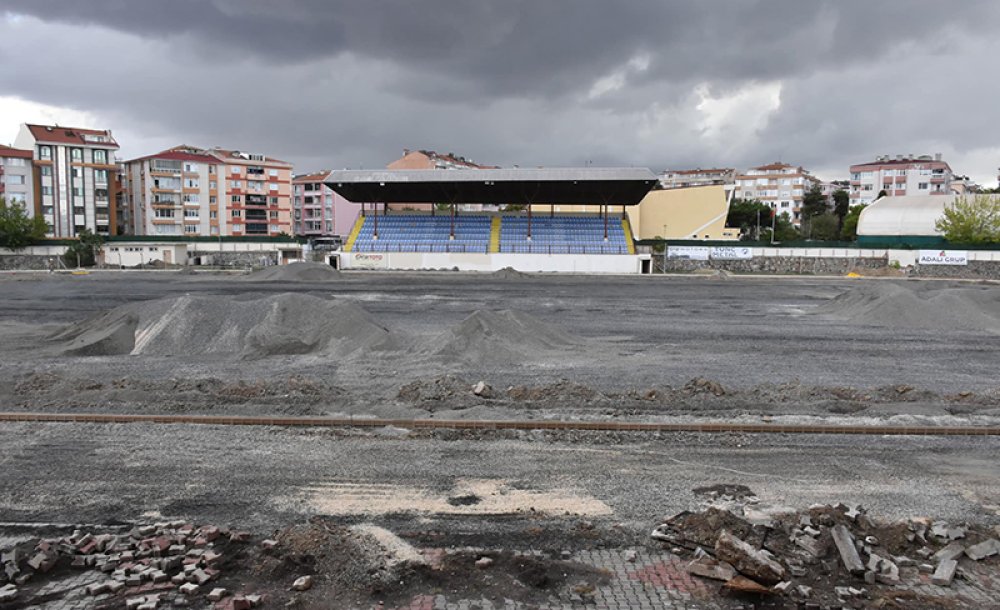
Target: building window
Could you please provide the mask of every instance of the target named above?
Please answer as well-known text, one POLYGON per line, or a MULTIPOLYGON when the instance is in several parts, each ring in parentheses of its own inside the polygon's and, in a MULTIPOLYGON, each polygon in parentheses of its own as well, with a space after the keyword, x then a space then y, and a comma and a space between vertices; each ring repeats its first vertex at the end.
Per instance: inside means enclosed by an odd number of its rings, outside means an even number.
POLYGON ((278 205, 278 198, 276 197, 270 197, 270 204, 273 205, 278 205))
POLYGON ((10 185, 25 185, 25 176, 21 175, 7 175, 3 177, 3 182, 10 185))
POLYGON ((74 179, 83 177, 82 176, 82 169, 80 168, 75 167, 71 169, 71 175, 74 179))
POLYGON ((199 228, 198 225, 184 225, 184 228, 185 232, 190 233, 194 233, 198 232, 199 228))
POLYGON ((39 146, 39 158, 43 160, 52 160, 52 151, 51 146, 39 146))
POLYGON ((232 166, 234 167, 231 167, 231 174, 236 175, 240 174, 240 168, 236 166, 232 166))
POLYGON ((50 186, 42 186, 41 189, 42 195, 46 195, 50 196, 53 194, 52 187, 50 186))
POLYGON ((215 190, 218 188, 218 184, 217 181, 210 181, 210 189, 215 190))
POLYGON ((209 203, 213 205, 217 204, 217 197, 213 195, 210 197, 209 203))
POLYGON ((216 172, 216 170, 215 166, 211 165, 209 165, 208 168, 208 172, 210 175, 214 175, 216 172))
POLYGON ((103 169, 95 169, 94 172, 94 177, 95 183, 102 184, 106 184, 108 179, 108 171, 103 169))
POLYGON ((232 217, 236 218, 241 217, 242 213, 241 210, 232 210, 231 213, 232 217))
POLYGON ((82 197, 82 188, 80 187, 73 187, 72 190, 72 195, 75 197, 82 197))
POLYGON ((83 161, 83 150, 80 148, 71 148, 71 161, 83 161))
POLYGON ((280 214, 276 211, 271 211, 270 214, 270 218, 275 220, 278 219, 278 214, 280 214))
POLYGON ((195 209, 184 209, 184 217, 187 218, 195 218, 195 219, 199 217, 199 210, 195 209))
POLYGON ((52 167, 48 165, 46 165, 41 167, 41 174, 42 176, 51 177, 52 175, 52 167))
POLYGON ((274 183, 270 183, 269 186, 269 190, 273 192, 278 190, 278 184, 274 183))
POLYGON ((185 187, 188 188, 200 188, 199 185, 199 181, 196 179, 186 179, 185 182, 185 187))
POLYGON ((277 177, 278 175, 278 170, 273 168, 269 170, 269 175, 272 177, 277 177))
POLYGON ((200 196, 197 194, 183 194, 183 200, 185 203, 196 204, 200 204, 200 196))
POLYGON ((928 190, 928 183, 919 183, 918 185, 918 189, 921 190, 928 190))
POLYGON ((231 188, 235 188, 237 189, 242 188, 242 181, 238 180, 234 180, 230 182, 230 186, 231 188))
POLYGON ((231 203, 240 204, 242 201, 242 197, 239 195, 232 195, 231 198, 231 203))
POLYGON ((210 212, 210 219, 216 219, 218 218, 218 214, 217 211, 213 210, 211 211, 210 212))
POLYGON ((94 163, 103 164, 107 164, 107 151, 99 149, 93 150, 94 163))

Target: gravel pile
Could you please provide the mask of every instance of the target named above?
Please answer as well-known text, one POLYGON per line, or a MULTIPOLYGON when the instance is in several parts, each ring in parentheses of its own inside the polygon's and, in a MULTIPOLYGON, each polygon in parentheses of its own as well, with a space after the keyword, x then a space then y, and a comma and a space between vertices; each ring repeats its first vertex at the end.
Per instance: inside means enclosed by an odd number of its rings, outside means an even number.
POLYGON ((384 344, 389 338, 389 331, 375 322, 366 311, 353 303, 328 300, 305 294, 285 293, 247 300, 221 296, 184 296, 124 305, 100 316, 69 327, 52 338, 62 345, 62 353, 70 355, 213 355, 249 358, 295 354, 321 354, 342 357, 384 344))
POLYGON ((330 266, 320 263, 302 262, 285 265, 274 266, 265 268, 242 277, 241 279, 248 281, 283 282, 320 282, 340 278, 340 272, 330 266))
POLYGON ((816 313, 834 316, 857 324, 943 330, 984 330, 994 333, 1000 333, 1000 289, 989 287, 939 287, 935 284, 911 283, 900 284, 888 283, 872 283, 849 290, 816 309, 816 313))
POLYGON ((521 272, 509 266, 507 266, 492 273, 491 277, 499 279, 523 279, 530 278, 533 276, 527 273, 521 272))
POLYGON ((514 362, 538 358, 547 353, 581 347, 583 341, 559 328, 520 311, 508 310, 497 311, 477 310, 455 326, 429 341, 426 348, 432 354, 461 362, 514 362))

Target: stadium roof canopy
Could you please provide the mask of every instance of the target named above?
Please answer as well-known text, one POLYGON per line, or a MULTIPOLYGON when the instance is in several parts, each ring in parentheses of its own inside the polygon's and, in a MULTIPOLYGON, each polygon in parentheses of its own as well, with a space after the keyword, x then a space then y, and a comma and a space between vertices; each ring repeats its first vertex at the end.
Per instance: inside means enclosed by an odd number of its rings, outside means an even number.
POLYGON ((647 168, 537 168, 450 170, 344 170, 330 172, 325 184, 351 202, 403 203, 440 203, 529 204, 636 205, 657 183, 657 177, 647 168))

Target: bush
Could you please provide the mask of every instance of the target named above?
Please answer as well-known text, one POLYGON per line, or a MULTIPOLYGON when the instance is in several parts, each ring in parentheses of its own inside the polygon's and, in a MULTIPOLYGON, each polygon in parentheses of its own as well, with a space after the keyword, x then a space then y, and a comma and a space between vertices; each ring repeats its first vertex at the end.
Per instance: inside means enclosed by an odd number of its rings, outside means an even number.
POLYGON ((946 206, 942 217, 936 221, 935 226, 949 242, 968 244, 1000 243, 1000 197, 977 193, 972 199, 960 195, 950 204, 946 206))
POLYGON ((0 247, 17 251, 26 247, 45 237, 48 227, 41 216, 29 217, 24 205, 14 201, 9 202, 0 196, 0 247))

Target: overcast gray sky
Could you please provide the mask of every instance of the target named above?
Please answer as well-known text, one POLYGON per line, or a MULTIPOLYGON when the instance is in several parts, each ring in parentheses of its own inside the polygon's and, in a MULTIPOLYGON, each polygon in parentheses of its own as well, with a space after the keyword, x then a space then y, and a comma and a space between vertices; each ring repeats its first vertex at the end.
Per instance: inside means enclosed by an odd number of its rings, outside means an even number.
POLYGON ((999 2, 995 0, 621 0, 354 0, 0 0, 0 142, 11 142, 20 122, 45 120, 114 130, 126 159, 182 143, 252 150, 294 162, 298 171, 346 167, 380 167, 400 156, 403 148, 429 148, 499 165, 639 165, 653 169, 756 165, 778 160, 803 165, 826 179, 846 178, 849 165, 883 154, 944 154, 954 169, 992 187, 1000 164, 999 2))

